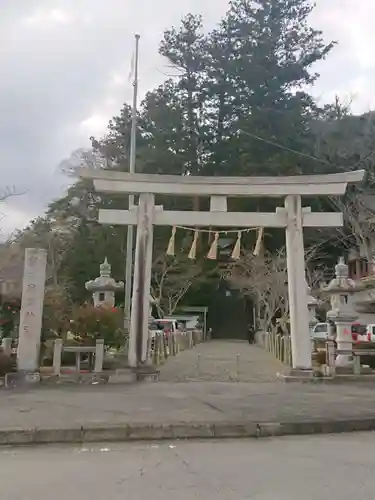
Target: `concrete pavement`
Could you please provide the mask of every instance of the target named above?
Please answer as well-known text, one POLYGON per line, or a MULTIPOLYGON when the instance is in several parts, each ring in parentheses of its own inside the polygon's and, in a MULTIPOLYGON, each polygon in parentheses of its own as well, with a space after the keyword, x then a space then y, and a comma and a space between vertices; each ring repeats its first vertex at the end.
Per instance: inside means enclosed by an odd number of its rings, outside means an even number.
POLYGON ((247 436, 259 434, 258 427, 262 427, 262 435, 360 430, 375 429, 375 403, 374 392, 371 387, 292 384, 284 384, 280 382, 250 383, 229 383, 197 382, 193 383, 156 383, 122 386, 79 386, 35 389, 24 392, 0 390, 0 443, 56 442, 77 441, 143 439, 179 437, 247 436))
POLYGON ((1 492, 4 499, 21 500, 90 500, 98 498, 113 500, 128 498, 139 500, 150 498, 157 500, 240 500, 244 499, 259 500, 373 500, 375 487, 374 458, 375 437, 373 433, 349 435, 276 438, 261 441, 237 440, 193 442, 146 443, 121 445, 105 444, 94 446, 62 447, 14 448, 0 449, 1 492))
POLYGON ((27 390, 0 390, 0 444, 18 444, 52 442, 66 442, 119 441, 142 439, 241 437, 363 430, 375 430, 375 398, 372 384, 358 385, 285 384, 276 379, 276 373, 283 367, 259 348, 244 342, 210 342, 196 347, 168 360, 161 370, 161 382, 117 385, 74 385, 35 386, 27 390))

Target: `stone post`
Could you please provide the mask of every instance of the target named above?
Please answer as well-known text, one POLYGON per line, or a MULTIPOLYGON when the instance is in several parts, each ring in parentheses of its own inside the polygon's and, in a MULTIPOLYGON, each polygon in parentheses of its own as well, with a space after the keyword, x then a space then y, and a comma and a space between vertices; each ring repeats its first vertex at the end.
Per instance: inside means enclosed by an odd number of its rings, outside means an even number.
POLYGON ((61 369, 62 357, 63 347, 63 343, 62 339, 57 339, 54 341, 53 362, 53 371, 55 375, 60 375, 61 369))
POLYGON ((25 257, 21 309, 20 313, 19 340, 17 354, 17 366, 19 371, 30 372, 34 372, 39 370, 39 362, 42 320, 44 296, 47 255, 46 249, 29 248, 25 250, 25 257))
POLYGON ((104 340, 102 339, 97 339, 96 341, 95 356, 95 361, 94 372, 96 373, 100 373, 103 371, 104 353, 104 340))
POLYGON ((12 352, 12 345, 13 339, 8 337, 9 338, 3 338, 2 340, 1 347, 3 348, 3 352, 8 356, 11 356, 12 352))
MULTIPOLYGON (((358 317, 357 313, 352 308, 348 299, 349 295, 356 291, 356 287, 355 282, 348 277, 348 267, 345 262, 342 256, 335 268, 335 277, 322 291, 330 295, 331 305, 331 309, 327 314, 327 320, 332 320, 336 326, 336 336, 337 350, 351 351, 353 342, 351 331, 352 324, 358 317)), ((353 362, 352 357, 349 352, 345 354, 338 354, 336 361, 336 366, 346 367, 351 366, 353 362)))

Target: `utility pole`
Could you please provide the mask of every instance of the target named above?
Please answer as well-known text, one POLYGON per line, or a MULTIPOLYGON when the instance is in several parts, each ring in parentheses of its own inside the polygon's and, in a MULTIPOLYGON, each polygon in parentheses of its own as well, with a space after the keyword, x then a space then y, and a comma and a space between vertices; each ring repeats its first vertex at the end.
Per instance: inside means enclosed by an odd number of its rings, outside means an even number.
MULTIPOLYGON (((132 289, 133 259, 133 236, 134 230, 132 224, 127 227, 126 265, 125 284, 125 294, 124 317, 124 326, 129 332, 130 328, 130 315, 131 311, 132 289)), ((135 38, 134 73, 133 88, 132 122, 131 127, 130 159, 129 164, 129 173, 135 173, 136 147, 137 108, 138 86, 138 70, 139 48, 139 43, 140 35, 136 33, 135 38)), ((134 196, 132 193, 129 197, 129 208, 134 205, 134 196)))

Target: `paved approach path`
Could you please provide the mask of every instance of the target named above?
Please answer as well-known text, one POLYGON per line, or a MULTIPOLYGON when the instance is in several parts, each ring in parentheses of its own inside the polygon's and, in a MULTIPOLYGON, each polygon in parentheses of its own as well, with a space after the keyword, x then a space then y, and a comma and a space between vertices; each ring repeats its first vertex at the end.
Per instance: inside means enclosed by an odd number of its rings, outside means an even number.
POLYGON ((104 498, 108 500, 116 500, 128 498, 135 500, 150 498, 154 500, 312 500, 373 500, 375 487, 374 464, 375 433, 350 435, 277 438, 259 441, 237 440, 221 441, 158 443, 85 445, 72 447, 9 448, 0 450, 1 490, 3 500, 89 500, 104 498))
POLYGON ((161 367, 160 380, 167 382, 184 382, 197 380, 223 382, 233 381, 250 382, 268 382, 276 380, 278 372, 283 372, 286 368, 283 364, 276 360, 267 352, 255 345, 251 345, 245 341, 222 341, 215 340, 199 344, 192 349, 181 352, 176 356, 168 358, 167 362, 161 367))

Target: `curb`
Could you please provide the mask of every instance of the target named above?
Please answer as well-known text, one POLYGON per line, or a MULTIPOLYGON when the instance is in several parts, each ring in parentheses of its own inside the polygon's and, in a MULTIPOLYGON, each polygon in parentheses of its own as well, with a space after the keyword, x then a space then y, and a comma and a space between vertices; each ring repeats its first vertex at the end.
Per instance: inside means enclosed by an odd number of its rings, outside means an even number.
POLYGON ((293 383, 312 384, 316 385, 323 384, 349 384, 351 383, 363 385, 368 384, 375 384, 375 374, 352 375, 354 374, 339 374, 334 376, 314 376, 310 377, 302 376, 297 376, 279 373, 277 373, 277 377, 281 382, 290 384, 293 383))
POLYGON ((160 440, 191 439, 252 438, 263 438, 279 436, 346 433, 360 431, 375 431, 375 418, 361 418, 346 420, 329 420, 275 423, 271 422, 256 423, 252 422, 187 423, 157 424, 140 424, 140 423, 101 427, 96 426, 83 426, 74 428, 18 429, 0 430, 0 445, 71 444, 75 443, 149 441, 160 440))

